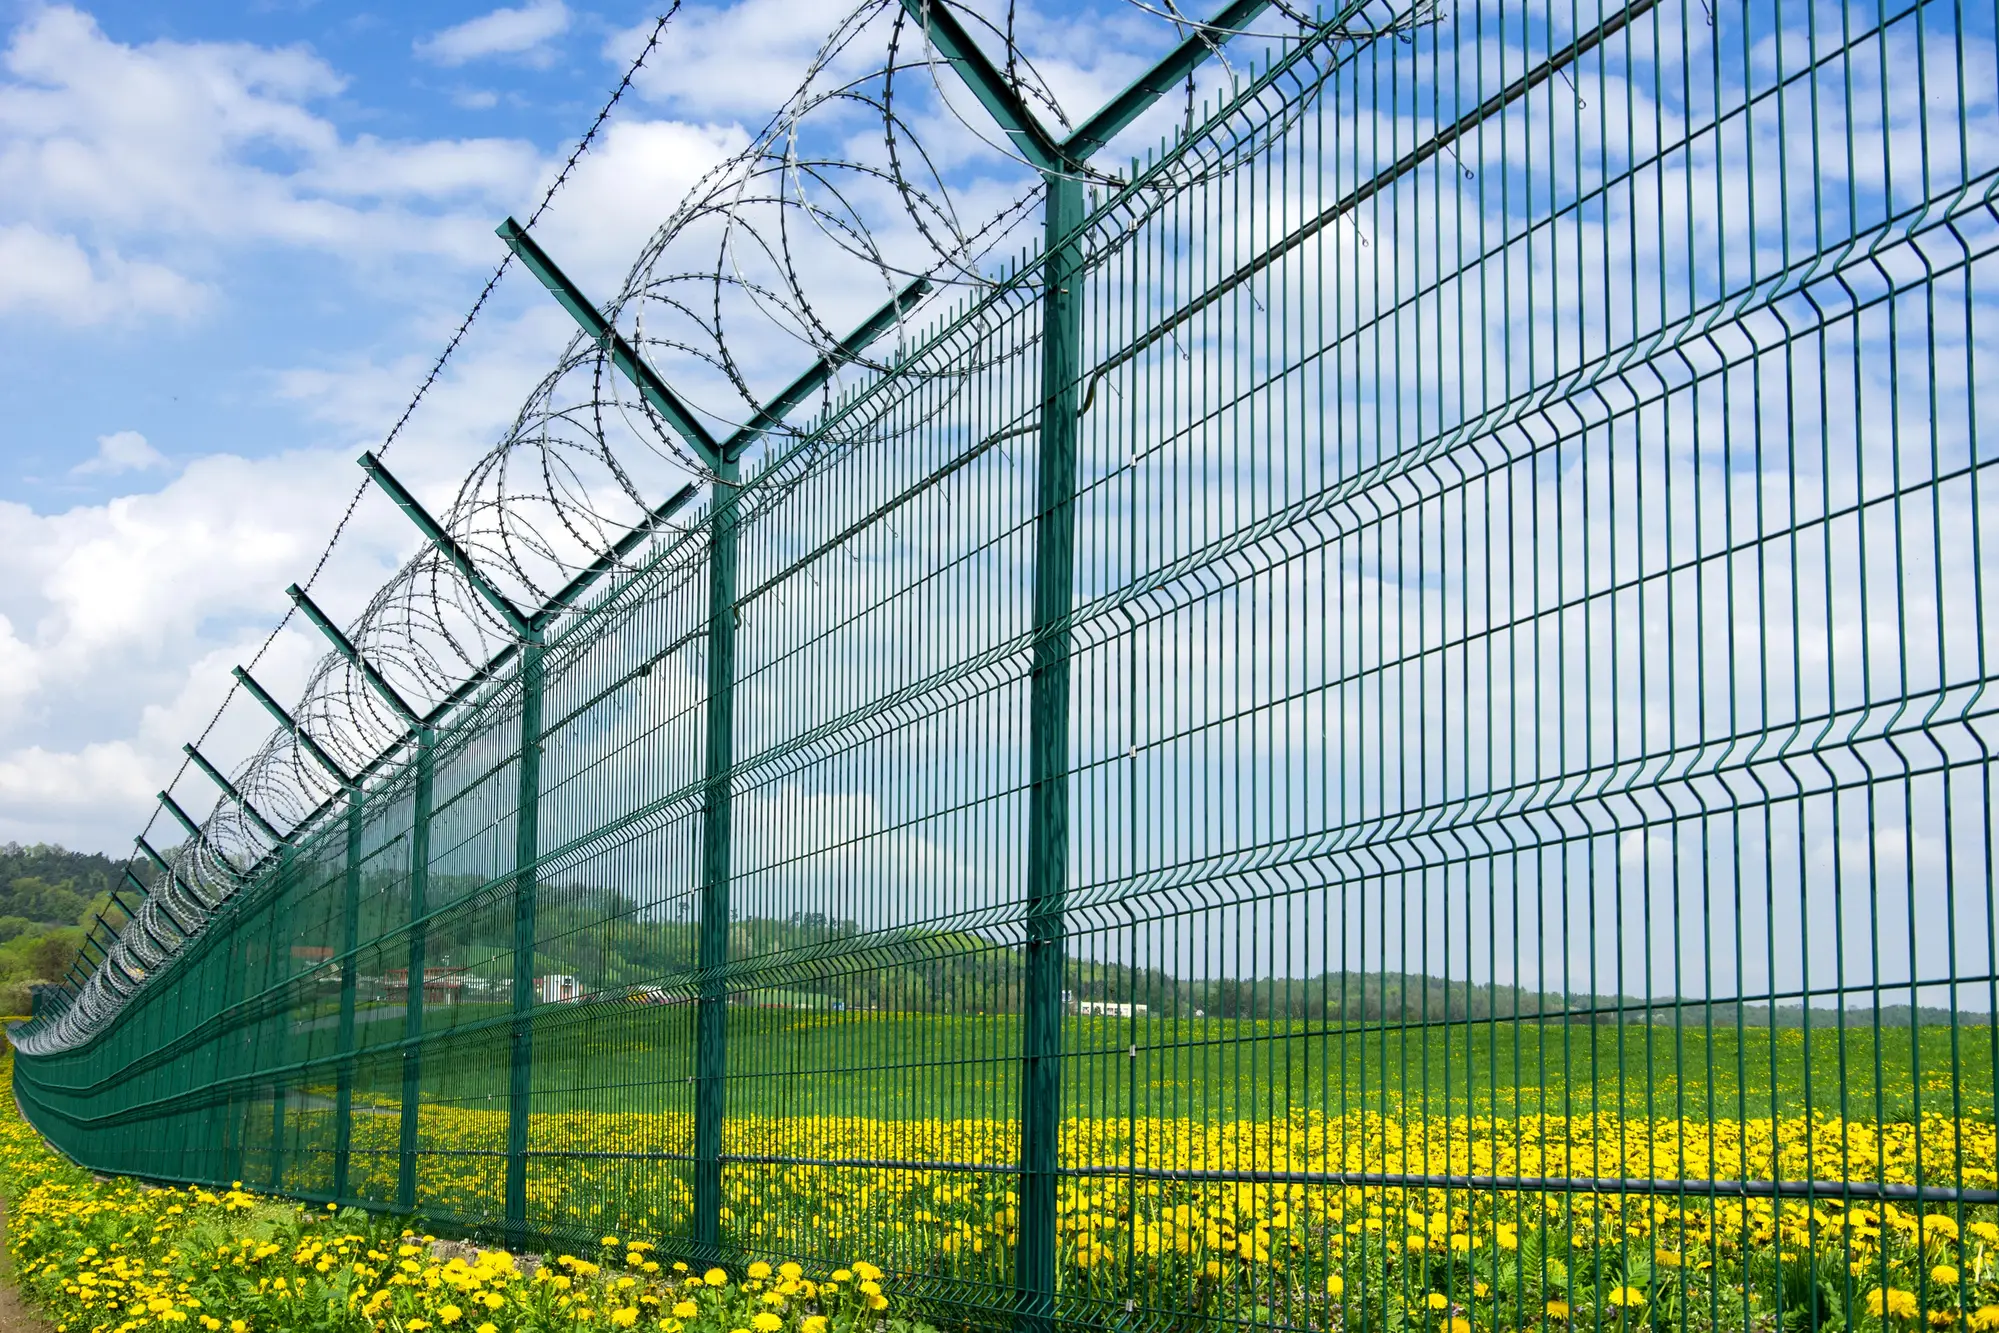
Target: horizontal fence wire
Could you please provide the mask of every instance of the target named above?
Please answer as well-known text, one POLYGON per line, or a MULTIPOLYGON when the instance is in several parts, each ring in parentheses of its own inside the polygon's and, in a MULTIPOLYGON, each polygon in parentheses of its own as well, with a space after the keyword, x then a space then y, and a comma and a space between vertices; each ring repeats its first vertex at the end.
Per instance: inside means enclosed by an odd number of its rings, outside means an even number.
POLYGON ((799 429, 760 434, 538 620, 309 810, 294 834, 187 886, 156 876, 153 963, 101 979, 89 1030, 63 1000, 17 1033, 16 1095, 50 1141, 91 1168, 403 1212, 496 1243, 576 1247, 610 1231, 695 1262, 872 1263, 953 1327, 1225 1328, 1879 1327, 1902 1296, 1935 1327, 1969 1324, 1999 1289, 1976 1244, 1999 1245, 1999 942, 1994 585, 1983 576, 1999 460, 1999 62, 1991 3, 1476 3, 1447 10, 1364 4, 1273 43, 1130 170, 1042 164, 1021 204, 1046 219, 1041 246, 936 303, 799 429))

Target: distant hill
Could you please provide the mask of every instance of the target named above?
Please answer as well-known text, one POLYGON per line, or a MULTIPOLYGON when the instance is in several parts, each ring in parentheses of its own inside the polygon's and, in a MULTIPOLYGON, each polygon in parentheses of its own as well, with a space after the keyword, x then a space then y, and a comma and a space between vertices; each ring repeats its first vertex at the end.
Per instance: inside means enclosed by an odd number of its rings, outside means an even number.
MULTIPOLYGON (((12 842, 0 845, 0 922, 14 921, 44 925, 77 925, 96 899, 118 886, 127 863, 98 853, 81 853, 46 844, 27 846, 12 842)), ((24 932, 0 924, 0 941, 24 932)))
MULTIPOLYGON (((46 844, 27 846, 12 842, 0 845, 0 1013, 27 1013, 29 987, 38 982, 54 981, 66 973, 82 945, 84 925, 110 904, 109 893, 121 883, 126 862, 95 853, 81 853, 46 844)), ((123 918, 114 908, 109 919, 116 926, 123 918)), ((143 879, 150 879, 150 871, 134 866, 143 879)))
MULTIPOLYGON (((1063 984, 1072 1011, 1089 1014, 1140 1004, 1151 1018, 1279 1020, 1336 1026, 1503 1022, 1801 1027, 1806 1013, 1795 1005, 1686 1001, 1554 992, 1391 971, 1329 972, 1307 978, 1187 978, 1159 969, 1071 955, 1063 984)), ((974 1015, 1019 1013, 1023 960, 1018 944, 974 933, 915 929, 869 935, 854 921, 799 913, 785 918, 748 918, 731 923, 731 955, 768 961, 769 973, 750 1001, 794 1007, 974 1015)), ((122 881, 126 861, 49 846, 0 845, 0 1012, 23 1012, 29 983, 60 979, 81 947, 83 932, 122 881)), ((539 914, 543 942, 534 964, 537 973, 578 974, 606 990, 668 981, 694 967, 697 929, 686 917, 660 918, 615 889, 546 885, 539 914)), ((433 924, 427 936, 433 965, 459 967, 500 985, 510 976, 511 922, 481 914, 457 914, 433 924)), ((369 894, 372 905, 390 922, 402 917, 401 886, 392 877, 369 894)), ((479 880, 441 874, 432 879, 433 902, 474 892, 479 880)), ((1882 1027, 1909 1027, 1909 1006, 1889 1003, 1877 1015, 1882 1027)), ((1843 1017, 1847 1028, 1870 1027, 1878 1020, 1872 1008, 1850 1006, 1843 1017)), ((1915 1017, 1926 1028, 1948 1025, 1950 1011, 1926 1006, 1915 1017)), ((1841 1021, 1833 1010, 1814 1008, 1810 1025, 1823 1031, 1841 1021)), ((1959 1011, 1959 1025, 1987 1025, 1989 1013, 1959 1011)), ((135 861, 131 866, 143 883, 153 880, 152 867, 135 861)), ((332 933, 306 942, 329 948, 338 941, 332 933)), ((124 919, 114 907, 106 918, 116 928, 124 919)))

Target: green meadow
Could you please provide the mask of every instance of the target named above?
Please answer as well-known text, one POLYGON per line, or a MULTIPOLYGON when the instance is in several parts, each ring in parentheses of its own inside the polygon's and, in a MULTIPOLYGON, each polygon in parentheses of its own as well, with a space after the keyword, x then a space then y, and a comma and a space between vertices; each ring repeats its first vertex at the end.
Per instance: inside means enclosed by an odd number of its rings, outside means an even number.
MULTIPOLYGON (((1936 1115, 1991 1121, 1999 1037, 1990 1025, 1876 1027, 1853 1019, 1842 1032, 1831 1013, 1810 1029, 1660 1023, 1592 1024, 1506 1022, 1332 1027, 1302 1020, 1069 1017, 1063 1026, 1063 1100, 1067 1114, 1259 1119, 1311 1109, 1333 1114, 1361 1108, 1399 1115, 1575 1115, 1608 1110, 1625 1116, 1741 1119, 1809 1114, 1891 1122, 1936 1115)), ((946 1117, 1011 1118, 1016 1112, 1020 1022, 1011 1016, 814 1012, 732 1006, 726 1052, 732 1114, 847 1115, 895 1119, 946 1117)), ((646 1111, 689 1106, 693 1069, 692 1007, 577 1006, 574 1014, 538 1010, 532 1049, 537 1110, 646 1111)), ((426 1087, 443 1100, 481 1102, 504 1094, 507 1072, 496 1028, 483 1023, 460 1039, 494 1044, 491 1060, 446 1059, 426 1087)))

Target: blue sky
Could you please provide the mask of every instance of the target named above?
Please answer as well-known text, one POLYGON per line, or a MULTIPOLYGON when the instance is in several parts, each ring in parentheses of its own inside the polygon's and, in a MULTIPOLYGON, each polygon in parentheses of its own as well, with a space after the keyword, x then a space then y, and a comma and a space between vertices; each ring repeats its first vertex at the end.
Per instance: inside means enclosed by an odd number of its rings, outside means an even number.
MULTIPOLYGON (((98 437, 137 430, 169 465, 224 448, 252 456, 313 441, 272 379, 290 369, 339 366, 359 353, 405 349, 421 339, 411 321, 468 302, 477 284, 476 253, 453 254, 448 262, 407 264, 355 254, 312 263, 302 246, 277 242, 212 250, 164 217, 164 234, 149 239, 146 201, 124 227, 58 200, 17 199, 11 211, 69 224, 86 247, 111 245, 131 263, 160 257, 198 289, 123 300, 140 310, 95 317, 82 293, 8 302, 0 333, 9 370, 0 383, 9 467, 0 473, 0 497, 49 513, 125 492, 131 472, 72 470, 96 454, 98 437)), ((453 203, 499 199, 530 179, 507 174, 559 149, 584 126, 616 76, 607 46, 648 15, 642 5, 585 14, 554 3, 506 11, 498 24, 478 5, 427 5, 363 8, 315 4, 160 6, 110 3, 79 11, 11 5, 11 92, 89 73, 93 60, 115 59, 117 46, 164 61, 228 43, 240 78, 288 77, 288 86, 263 85, 264 95, 351 143, 373 139, 392 145, 492 143, 488 163, 453 203), (252 60, 276 56, 296 66, 281 74, 250 68, 252 60), (35 39, 48 52, 27 69, 35 39)), ((234 156, 243 167, 281 174, 302 164, 296 144, 248 142, 234 156)))
MULTIPOLYGON (((0 574, 0 838, 121 848, 224 698, 230 665, 251 659, 286 608, 282 588, 310 571, 360 479, 355 455, 379 443, 503 252, 494 224, 530 210, 652 26, 657 8, 531 0, 515 6, 0 4, 0 574)), ((707 169, 747 142, 797 84, 848 0, 687 3, 641 78, 536 233, 589 292, 612 295, 651 234, 707 169)), ((397 471, 432 503, 444 504, 469 461, 500 436, 574 328, 532 280, 511 274, 398 446, 397 471)), ((1171 41, 1169 26, 1132 5, 1018 7, 1021 42, 1071 112, 1087 114, 1171 41)), ((315 594, 340 618, 349 617, 415 547, 415 532, 387 505, 361 505, 315 594)), ((1018 165, 945 122, 946 172, 974 215, 1019 193, 1018 165)), ((281 699, 301 688, 323 644, 289 631, 264 653, 258 673, 281 699)), ((231 709, 210 749, 225 767, 248 755, 268 725, 251 710, 231 709)), ((751 376, 789 380, 797 348, 749 339, 768 363, 751 376)), ((828 318, 850 322, 882 298, 857 288, 833 293, 828 318)), ((854 58, 879 60, 881 42, 862 41, 854 58)))

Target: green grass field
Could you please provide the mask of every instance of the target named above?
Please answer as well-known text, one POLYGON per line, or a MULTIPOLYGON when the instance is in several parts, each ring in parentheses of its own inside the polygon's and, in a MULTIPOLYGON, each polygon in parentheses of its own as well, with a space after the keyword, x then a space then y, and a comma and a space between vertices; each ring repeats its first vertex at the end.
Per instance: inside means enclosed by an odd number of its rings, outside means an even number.
MULTIPOLYGON (((1411 1115, 1619 1112, 1626 1116, 1742 1119, 1810 1113, 1897 1122, 1932 1113, 1990 1122, 1994 1113, 1995 1031, 1990 1025, 1924 1028, 1853 1026, 1839 1033, 1829 1018, 1814 1030, 1656 1025, 1469 1024, 1331 1032, 1303 1021, 1070 1018, 1065 1025, 1064 1099, 1069 1114, 1259 1119, 1311 1108, 1334 1114, 1356 1108, 1411 1115)), ((730 1010, 729 1059, 731 1112, 888 1118, 1011 1117, 1015 1112, 1018 1021, 1012 1017, 866 1013, 836 1014, 744 1008, 730 1010)), ((611 1020, 576 1024, 587 1013, 541 1012, 533 1047, 538 1110, 643 1111, 682 1106, 692 1072, 691 1007, 633 1008, 611 1020)), ((491 1062, 447 1060, 436 1092, 450 1099, 480 1100, 502 1092, 507 1072, 498 1052, 491 1062)))

